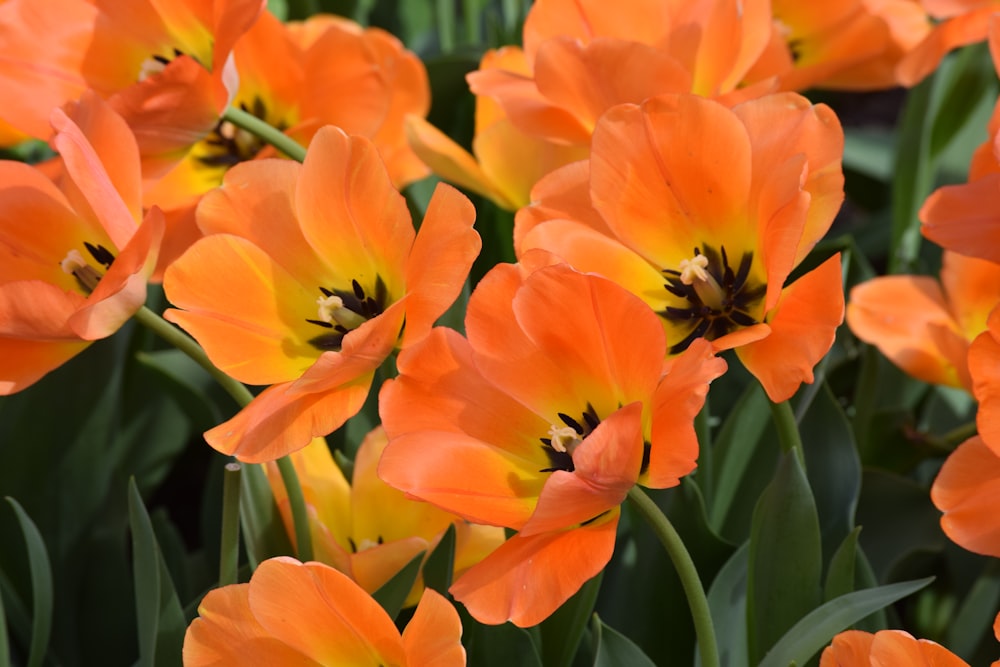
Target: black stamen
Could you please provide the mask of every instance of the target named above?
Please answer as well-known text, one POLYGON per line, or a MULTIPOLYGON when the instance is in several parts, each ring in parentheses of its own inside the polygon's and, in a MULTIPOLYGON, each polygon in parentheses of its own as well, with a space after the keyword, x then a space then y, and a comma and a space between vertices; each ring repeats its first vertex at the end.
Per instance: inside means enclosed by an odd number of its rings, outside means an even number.
POLYGON ((584 432, 582 426, 575 420, 569 416, 563 413, 558 413, 557 415, 559 418, 565 425, 570 427, 580 435, 583 435, 584 432))

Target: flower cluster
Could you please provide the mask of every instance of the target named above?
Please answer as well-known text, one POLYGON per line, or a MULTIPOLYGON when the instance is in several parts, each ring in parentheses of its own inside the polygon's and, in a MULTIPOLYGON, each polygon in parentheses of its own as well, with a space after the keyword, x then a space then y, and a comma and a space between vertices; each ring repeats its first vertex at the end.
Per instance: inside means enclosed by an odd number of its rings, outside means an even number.
MULTIPOLYGON (((211 400, 188 385, 215 379, 240 406, 212 404, 203 440, 246 478, 224 504, 220 573, 184 634, 171 626, 165 559, 130 505, 134 552, 155 555, 153 586, 135 566, 137 598, 156 590, 152 630, 139 632, 143 658, 174 648, 185 664, 458 665, 499 645, 483 628, 504 625, 552 664, 568 664, 589 643, 598 664, 632 664, 643 651, 593 614, 602 577, 640 570, 652 590, 677 587, 689 604, 702 665, 718 667, 722 645, 736 664, 802 664, 816 656, 826 665, 965 664, 942 645, 885 627, 896 617, 871 615, 927 583, 890 584, 893 556, 868 557, 854 525, 858 488, 825 479, 824 464, 861 480, 859 461, 878 469, 886 459, 867 445, 874 408, 862 383, 844 390, 843 369, 860 365, 865 343, 922 383, 949 387, 975 423, 954 440, 926 437, 937 458, 916 472, 951 541, 977 554, 1000 559, 1000 227, 1000 101, 964 184, 943 186, 918 211, 924 237, 943 248, 939 278, 902 273, 859 281, 859 243, 836 235, 852 166, 835 95, 915 85, 936 71, 951 50, 987 39, 1000 74, 1000 9, 995 2, 873 0, 535 1, 514 44, 492 44, 465 78, 475 104, 470 153, 431 113, 431 78, 423 60, 389 32, 332 15, 279 19, 262 0, 0 1, 0 142, 37 149, 39 160, 0 160, 0 395, 29 391, 98 339, 127 335, 133 319, 187 353, 204 369, 191 384, 167 368, 173 390, 195 404, 211 400), (680 586, 648 564, 640 517, 664 546, 680 586), (714 634, 720 618, 741 627, 731 639, 714 634), (772 408, 773 430, 756 408, 772 408)), ((156 368, 149 340, 129 347, 141 363, 156 368)), ((962 619, 991 620, 996 613, 968 606, 962 619)), ((958 132, 935 124, 929 146, 958 132)))

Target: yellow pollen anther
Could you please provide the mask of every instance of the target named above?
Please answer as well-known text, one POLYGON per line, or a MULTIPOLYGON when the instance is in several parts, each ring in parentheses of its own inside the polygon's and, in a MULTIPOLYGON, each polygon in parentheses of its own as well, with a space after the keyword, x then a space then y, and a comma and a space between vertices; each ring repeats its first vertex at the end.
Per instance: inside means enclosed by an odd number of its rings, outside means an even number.
POLYGON ((583 441, 579 435, 573 428, 566 426, 559 427, 554 425, 549 428, 548 434, 550 438, 552 448, 558 452, 570 452, 583 441))

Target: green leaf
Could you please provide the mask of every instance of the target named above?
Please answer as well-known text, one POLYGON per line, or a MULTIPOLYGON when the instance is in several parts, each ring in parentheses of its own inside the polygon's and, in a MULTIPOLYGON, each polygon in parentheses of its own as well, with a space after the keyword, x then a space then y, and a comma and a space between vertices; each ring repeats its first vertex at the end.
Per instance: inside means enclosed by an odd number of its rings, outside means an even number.
POLYGON ((228 411, 232 399, 222 397, 214 380, 206 371, 183 352, 176 349, 169 349, 150 352, 139 352, 135 355, 138 363, 152 371, 157 381, 157 389, 164 392, 174 399, 191 421, 196 429, 204 431, 224 421, 225 416, 217 403, 218 399, 226 400, 225 407, 228 411))
POLYGON ((133 477, 129 482, 129 520, 132 533, 133 561, 139 646, 139 666, 146 666, 180 664, 182 647, 187 624, 168 571, 157 543, 152 524, 145 508, 133 477))
MULTIPOLYGON (((46 546, 35 524, 15 499, 7 496, 7 501, 13 508, 20 526, 27 553, 32 586, 33 609, 32 633, 27 667, 37 667, 41 665, 47 651, 52 624, 53 604, 52 570, 46 546)), ((6 643, 6 633, 4 633, 4 643, 6 643)))
POLYGON ((747 591, 747 618, 750 662, 755 663, 801 618, 819 604, 821 597, 822 554, 819 521, 811 490, 795 450, 783 453, 773 479, 760 498, 754 511, 751 529, 747 591))
POLYGON ((824 562, 828 560, 836 549, 852 530, 861 484, 861 467, 850 423, 828 386, 824 383, 799 422, 800 431, 804 434, 803 443, 808 481, 815 501, 821 528, 824 562))
POLYGON ((855 590, 855 566, 857 558, 857 541, 861 528, 858 527, 848 534, 832 557, 828 568, 824 590, 824 600, 828 601, 855 590))
POLYGON ((3 596, 0 594, 0 667, 10 667, 10 651, 9 640, 7 630, 7 623, 3 600, 3 596))
MULTIPOLYGON (((746 594, 748 564, 749 542, 745 542, 732 555, 713 580, 708 592, 708 601, 718 644, 720 663, 729 667, 749 667, 747 652, 746 594)), ((701 666, 700 654, 696 659, 696 665, 701 666)))
POLYGON ((455 546, 456 542, 456 531, 455 524, 451 523, 443 535, 437 545, 428 557, 423 567, 423 573, 424 585, 446 596, 451 584, 454 571, 455 546))
POLYGON ((730 415, 724 423, 715 442, 713 456, 714 466, 713 495, 706 499, 709 510, 709 522, 713 529, 732 539, 724 529, 747 502, 752 503, 761 489, 752 484, 750 489, 746 489, 754 465, 761 457, 758 452, 762 447, 763 435, 770 422, 770 412, 768 408, 768 399, 757 382, 749 385, 731 411, 730 415))
POLYGON ((241 516, 241 528, 249 562, 253 570, 264 560, 271 557, 283 555, 293 555, 293 550, 276 504, 266 475, 261 465, 249 464, 243 467, 240 508, 241 516))
POLYGON ((988 633, 1000 603, 1000 560, 990 559, 983 572, 976 580, 957 613, 949 625, 945 641, 945 645, 958 655, 971 657, 982 638, 988 633))
POLYGON ((420 552, 396 574, 371 595, 384 608, 391 618, 395 618, 398 614, 413 587, 421 568, 425 552, 420 552))
POLYGON ((479 623, 468 614, 464 607, 459 606, 458 610, 462 622, 463 632, 462 640, 467 652, 467 664, 479 667, 509 667, 514 664, 520 667, 542 667, 543 664, 529 632, 510 623, 499 625, 486 625, 479 623))
POLYGON ((594 667, 619 667, 625 665, 632 667, 655 667, 654 663, 632 641, 609 626, 605 625, 595 612, 591 625, 591 630, 595 646, 595 656, 594 667))
POLYGON ((877 581, 890 581, 893 569, 916 552, 939 551, 947 540, 940 527, 940 513, 933 505, 924 486, 902 476, 880 471, 866 471, 863 476, 862 489, 856 519, 858 525, 865 526, 860 541, 870 562, 877 581))
MULTIPOLYGON (((992 108, 995 95, 997 77, 985 43, 964 47, 939 67, 936 76, 936 86, 940 92, 940 102, 932 124, 929 149, 932 156, 938 156, 969 122, 980 103, 984 101, 992 108)), ((983 126, 976 126, 976 136, 981 136, 983 126)))
POLYGON ((899 600, 921 589, 933 581, 933 576, 923 579, 898 583, 854 592, 841 596, 822 605, 803 617, 777 642, 760 663, 758 667, 786 667, 791 663, 803 665, 832 640, 834 636, 862 618, 899 600))
POLYGON ((603 571, 585 583, 578 592, 573 595, 540 625, 542 656, 543 664, 547 667, 570 667, 577 652, 593 610, 602 581, 603 571))
POLYGON ((901 117, 893 170, 895 175, 891 189, 893 218, 889 273, 912 273, 916 268, 916 260, 921 242, 920 223, 917 213, 931 189, 933 174, 930 147, 930 120, 932 112, 932 95, 934 80, 934 75, 910 90, 901 117))

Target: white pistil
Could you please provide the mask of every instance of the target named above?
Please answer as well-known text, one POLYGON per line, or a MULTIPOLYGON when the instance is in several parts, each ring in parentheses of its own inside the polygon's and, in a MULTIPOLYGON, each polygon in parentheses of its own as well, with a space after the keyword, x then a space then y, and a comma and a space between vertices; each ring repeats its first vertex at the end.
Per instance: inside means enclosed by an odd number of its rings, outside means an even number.
POLYGON ((549 428, 548 434, 550 438, 552 447, 555 451, 564 453, 567 452, 571 453, 574 448, 582 442, 582 440, 577 432, 572 428, 568 426, 564 426, 560 427, 553 425, 549 428))
POLYGON ((166 64, 160 60, 150 57, 142 62, 138 76, 138 81, 140 82, 164 71, 166 64))
POLYGON ((329 296, 322 296, 317 299, 318 309, 318 320, 332 324, 336 323, 349 330, 355 329, 365 322, 364 317, 345 307, 342 299, 334 294, 329 296))
POLYGON ((365 538, 358 541, 356 552, 359 553, 373 548, 379 546, 379 542, 365 538))
POLYGON ((102 276, 100 272, 85 261, 84 257, 75 249, 71 249, 60 263, 61 269, 66 273, 74 276, 82 289, 89 294, 96 288, 102 276))
POLYGON ((680 279, 683 284, 692 286, 704 305, 718 311, 723 310, 723 303, 724 291, 713 276, 707 269, 708 265, 708 258, 704 255, 699 254, 690 259, 681 260, 679 267, 680 279))

